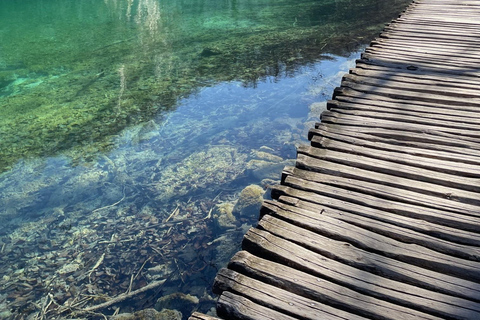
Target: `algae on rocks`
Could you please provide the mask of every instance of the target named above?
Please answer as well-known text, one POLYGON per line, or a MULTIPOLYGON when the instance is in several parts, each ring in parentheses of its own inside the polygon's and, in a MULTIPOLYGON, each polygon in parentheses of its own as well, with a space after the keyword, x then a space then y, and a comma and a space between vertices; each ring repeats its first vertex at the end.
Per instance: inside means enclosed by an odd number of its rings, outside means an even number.
POLYGON ((244 188, 241 192, 239 196, 238 200, 233 209, 233 215, 238 218, 250 218, 253 216, 257 217, 259 213, 262 204, 265 191, 262 187, 253 184, 244 188))

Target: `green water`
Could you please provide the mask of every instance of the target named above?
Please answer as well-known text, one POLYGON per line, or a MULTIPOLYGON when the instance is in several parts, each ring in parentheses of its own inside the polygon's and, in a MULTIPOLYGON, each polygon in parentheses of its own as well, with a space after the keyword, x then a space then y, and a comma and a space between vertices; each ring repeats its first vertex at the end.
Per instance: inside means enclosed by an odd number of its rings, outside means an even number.
POLYGON ((297 66, 318 61, 321 52, 345 54, 378 32, 379 24, 389 20, 394 12, 398 12, 406 1, 292 1, 288 0, 236 1, 92 1, 31 1, 1 1, 0 6, 0 133, 2 137, 0 144, 0 171, 7 169, 18 160, 27 157, 46 156, 67 152, 76 160, 89 159, 95 151, 105 151, 112 146, 112 137, 128 126, 148 120, 160 112, 175 108, 178 99, 187 96, 199 88, 222 81, 238 80, 250 87, 267 76, 293 72, 297 66))
POLYGON ((312 127, 341 76, 353 63, 358 51, 380 32, 384 24, 396 16, 410 1, 390 0, 259 0, 253 1, 209 0, 95 0, 2 0, 0 4, 0 221, 0 318, 103 317, 83 311, 88 307, 162 279, 167 281, 146 295, 139 295, 99 312, 110 316, 118 306, 120 313, 155 307, 182 311, 184 320, 194 308, 206 313, 214 304, 211 286, 215 274, 238 248, 243 234, 257 219, 258 207, 248 214, 240 213, 241 190, 255 184, 257 193, 278 181, 282 168, 295 157, 295 146, 306 141, 308 128, 312 127))

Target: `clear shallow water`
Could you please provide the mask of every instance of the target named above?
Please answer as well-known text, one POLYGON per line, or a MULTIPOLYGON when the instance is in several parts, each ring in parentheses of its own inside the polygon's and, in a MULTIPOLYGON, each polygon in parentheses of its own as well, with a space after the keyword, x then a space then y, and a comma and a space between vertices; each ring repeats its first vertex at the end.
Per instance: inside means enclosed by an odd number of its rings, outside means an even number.
POLYGON ((33 1, 4 1, 0 3, 0 170, 0 249, 2 261, 0 268, 0 308, 3 317, 50 318, 56 315, 97 317, 84 309, 156 281, 167 280, 146 295, 138 294, 116 306, 97 311, 110 316, 118 306, 123 313, 150 307, 181 310, 185 319, 195 307, 205 312, 214 305, 210 289, 214 275, 238 249, 246 228, 255 222, 258 211, 240 211, 241 204, 230 214, 239 197, 244 206, 247 201, 238 194, 247 186, 253 184, 265 189, 279 178, 282 169, 295 155, 295 145, 305 142, 308 130, 318 118, 325 101, 355 58, 355 52, 401 10, 406 1, 272 1, 172 1, 165 3, 154 1, 33 1))

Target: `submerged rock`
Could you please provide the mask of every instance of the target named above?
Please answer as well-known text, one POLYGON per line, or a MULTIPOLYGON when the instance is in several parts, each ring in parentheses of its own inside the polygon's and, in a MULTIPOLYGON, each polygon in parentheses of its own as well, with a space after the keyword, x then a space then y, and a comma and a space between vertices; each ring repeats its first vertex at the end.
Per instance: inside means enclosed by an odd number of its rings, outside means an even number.
POLYGON ((233 216, 234 203, 230 202, 226 202, 215 205, 212 216, 216 227, 220 229, 225 229, 235 227, 236 220, 234 214, 233 216))
POLYGON ((280 179, 283 168, 288 165, 292 165, 294 162, 294 160, 284 160, 280 157, 268 152, 269 150, 263 147, 258 151, 256 150, 252 152, 251 156, 251 160, 247 163, 246 172, 254 177, 259 180, 269 179, 278 181, 280 179))
POLYGON ((204 48, 200 54, 201 57, 203 57, 207 58, 213 56, 219 55, 223 53, 217 48, 207 47, 205 48, 204 48))
POLYGON ((133 313, 125 313, 116 315, 111 318, 113 320, 182 320, 182 315, 180 311, 174 310, 164 309, 160 311, 160 312, 152 308, 147 309, 143 310, 133 313))
POLYGON ((258 216, 260 208, 262 204, 263 200, 263 196, 265 192, 263 188, 257 185, 252 184, 244 188, 241 192, 238 200, 234 207, 232 212, 235 217, 242 218, 249 218, 258 216))
POLYGON ((228 146, 213 146, 204 150, 193 153, 186 158, 177 163, 170 164, 162 170, 161 179, 154 183, 159 195, 156 199, 160 201, 168 201, 173 197, 177 197, 214 185, 219 185, 228 183, 234 180, 245 171, 247 155, 239 152, 236 148, 228 146))
POLYGON ((191 314, 196 307, 198 305, 199 301, 198 297, 189 294, 185 294, 180 292, 178 292, 162 297, 158 299, 155 305, 155 309, 159 310, 170 309, 177 309, 181 310, 185 314, 191 314))

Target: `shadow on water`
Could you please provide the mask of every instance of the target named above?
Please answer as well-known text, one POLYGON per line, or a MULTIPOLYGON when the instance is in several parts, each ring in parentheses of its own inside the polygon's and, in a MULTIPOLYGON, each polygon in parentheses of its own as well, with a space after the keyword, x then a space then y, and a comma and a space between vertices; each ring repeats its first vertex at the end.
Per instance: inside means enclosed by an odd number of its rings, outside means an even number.
POLYGON ((0 272, 0 317, 14 319, 27 318, 46 319, 54 316, 102 318, 101 313, 108 315, 151 307, 180 310, 185 319, 194 308, 205 312, 215 305, 210 286, 217 269, 223 266, 237 250, 245 230, 256 221, 259 203, 270 185, 277 182, 283 167, 295 157, 295 146, 305 140, 325 101, 339 81, 338 71, 345 72, 358 49, 372 38, 409 1, 257 1, 173 1, 165 3, 152 0, 130 1, 30 1, 0 2, 0 171, 0 250, 2 261, 0 272), (131 294, 130 298, 108 307, 94 309, 100 304, 123 294, 131 294), (135 291, 151 283, 159 284, 147 293, 135 291))

